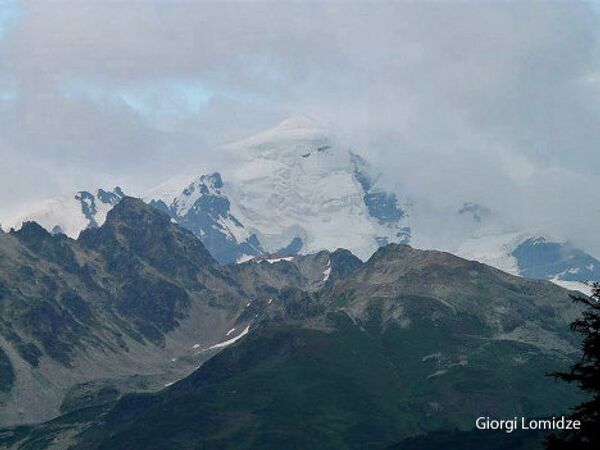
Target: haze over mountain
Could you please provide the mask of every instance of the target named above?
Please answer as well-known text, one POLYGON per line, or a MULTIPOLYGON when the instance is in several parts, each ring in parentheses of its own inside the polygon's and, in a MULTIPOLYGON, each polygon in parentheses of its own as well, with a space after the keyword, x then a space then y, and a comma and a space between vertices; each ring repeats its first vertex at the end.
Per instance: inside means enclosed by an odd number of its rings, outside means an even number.
MULTIPOLYGON (((439 213, 424 208, 432 199, 404 197, 386 189, 382 182, 382 175, 366 160, 346 147, 336 136, 313 119, 296 114, 270 130, 226 146, 222 151, 232 160, 224 169, 210 168, 208 173, 177 176, 161 183, 142 196, 147 203, 167 213, 178 223, 196 234, 216 259, 222 263, 239 262, 262 254, 279 253, 288 255, 346 248, 362 259, 367 260, 378 247, 390 243, 410 243, 416 247, 441 249, 492 265, 510 273, 553 281, 588 294, 591 290, 583 283, 600 279, 600 262, 588 252, 542 230, 522 229, 486 206, 466 201, 437 222, 437 228, 420 229, 419 224, 441 218, 439 213), (451 226, 460 228, 447 243, 436 236, 445 236, 451 226)), ((50 231, 63 232, 74 238, 84 229, 101 224, 108 208, 115 204, 124 193, 117 187, 112 193, 101 189, 80 192, 44 202, 27 213, 6 223, 6 227, 18 228, 24 220, 34 220, 50 231)))
POLYGON ((156 0, 78 1, 0 0, 0 447, 12 450, 261 449, 456 449, 533 450, 542 445, 543 433, 481 433, 472 430, 477 416, 538 418, 563 415, 585 399, 575 386, 558 382, 547 374, 563 371, 581 358, 582 342, 569 326, 583 312, 571 296, 590 292, 589 281, 600 281, 600 151, 600 2, 363 1, 312 2, 156 0))
POLYGON ((227 156, 219 150, 225 144, 262 131, 297 111, 318 119, 376 167, 390 188, 400 181, 399 197, 427 199, 435 215, 412 211, 414 228, 434 230, 440 221, 448 224, 445 234, 428 233, 434 249, 451 240, 458 225, 447 220, 465 202, 475 202, 497 212, 522 230, 544 230, 600 257, 597 235, 600 156, 597 150, 599 106, 598 2, 379 2, 367 5, 361 2, 287 3, 164 2, 157 0, 119 2, 119 21, 106 1, 67 2, 59 9, 49 2, 2 0, 0 18, 0 147, 0 222, 4 224, 25 204, 74 191, 120 186, 128 193, 139 196, 162 180, 190 168, 193 176, 226 170, 227 156))

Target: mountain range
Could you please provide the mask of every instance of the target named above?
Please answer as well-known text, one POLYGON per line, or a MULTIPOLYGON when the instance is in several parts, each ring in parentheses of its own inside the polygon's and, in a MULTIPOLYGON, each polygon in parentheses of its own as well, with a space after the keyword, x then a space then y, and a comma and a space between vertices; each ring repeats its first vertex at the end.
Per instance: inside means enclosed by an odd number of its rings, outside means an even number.
POLYGON ((109 211, 102 226, 87 229, 75 240, 61 234, 53 234, 31 221, 19 230, 0 234, 0 366, 2 373, 0 392, 0 445, 10 448, 269 448, 380 448, 423 433, 438 430, 469 430, 475 416, 543 416, 562 412, 581 398, 575 388, 555 383, 546 373, 566 367, 578 354, 578 342, 567 326, 579 313, 566 290, 550 282, 517 277, 478 262, 466 260, 445 252, 417 250, 403 244, 389 244, 378 249, 365 263, 345 249, 293 256, 262 256, 240 264, 221 265, 213 258, 195 234, 173 222, 171 216, 137 199, 125 197, 109 211))
MULTIPOLYGON (((304 116, 292 116, 274 128, 221 149, 234 163, 225 170, 190 176, 175 176, 141 195, 145 202, 169 214, 174 221, 197 235, 215 259, 223 264, 248 260, 254 257, 271 254, 294 255, 346 248, 365 261, 381 246, 391 243, 409 243, 420 246, 411 223, 411 205, 415 202, 407 196, 402 198, 382 185, 381 176, 366 159, 349 150, 317 122, 304 116)), ((456 214, 466 219, 464 238, 459 244, 442 248, 465 258, 477 260, 517 275, 549 280, 568 288, 590 293, 588 281, 600 280, 600 261, 588 252, 544 232, 523 230, 508 224, 483 205, 465 201, 464 205, 457 205, 456 214)), ((126 194, 118 187, 112 190, 82 191, 46 201, 5 222, 5 229, 20 228, 23 222, 35 221, 52 233, 63 233, 75 239, 82 230, 101 226, 108 211, 126 194)))
POLYGON ((575 388, 557 384, 545 374, 566 368, 578 355, 579 342, 567 325, 581 313, 564 287, 586 292, 585 280, 600 280, 600 264, 591 254, 544 233, 516 230, 483 205, 465 201, 455 213, 465 221, 465 238, 450 252, 412 248, 420 231, 411 226, 411 200, 384 188, 381 177, 365 159, 344 147, 322 127, 306 117, 293 117, 271 130, 223 148, 237 163, 223 171, 170 179, 139 198, 129 197, 123 189, 82 191, 42 203, 0 231, 0 446, 11 448, 315 448, 377 448, 421 445, 424 434, 430 445, 468 435, 475 416, 545 416, 563 413, 582 398, 575 388))

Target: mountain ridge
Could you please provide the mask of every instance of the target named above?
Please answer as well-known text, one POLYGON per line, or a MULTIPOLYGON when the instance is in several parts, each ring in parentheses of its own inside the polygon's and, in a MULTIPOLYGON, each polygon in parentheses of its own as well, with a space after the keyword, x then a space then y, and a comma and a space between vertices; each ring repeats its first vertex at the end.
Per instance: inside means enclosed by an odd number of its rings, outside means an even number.
MULTIPOLYGON (((220 350, 193 372, 169 383, 164 389, 153 393, 125 395, 119 399, 108 399, 91 410, 78 410, 36 427, 2 433, 26 446, 65 438, 76 448, 170 448, 176 444, 186 449, 199 445, 215 449, 227 443, 238 447, 273 448, 316 445, 343 448, 382 448, 423 432, 454 429, 471 430, 473 418, 479 415, 501 416, 509 414, 539 415, 559 413, 579 399, 576 390, 557 385, 543 374, 566 364, 577 355, 577 342, 566 326, 579 312, 563 289, 548 282, 524 279, 444 252, 416 250, 406 245, 392 244, 380 249, 364 264, 344 251, 255 260, 229 267, 251 299, 236 320, 223 327, 220 350), (327 267, 341 275, 331 282, 323 273, 327 267), (303 429, 293 428, 302 419, 303 429)), ((198 349, 205 354, 218 346, 206 344, 198 349)))
MULTIPOLYGON (((389 243, 425 243, 412 223, 411 201, 383 188, 379 174, 366 159, 344 146, 325 128, 312 119, 300 115, 291 117, 275 127, 244 140, 224 146, 222 152, 233 152, 235 162, 225 171, 209 171, 195 176, 176 177, 147 192, 144 201, 169 214, 171 218, 200 237, 212 256, 222 263, 238 262, 269 254, 309 254, 325 249, 348 248, 365 261, 376 249, 389 243)), ((514 274, 546 279, 589 294, 591 289, 584 283, 600 279, 600 260, 573 245, 542 232, 514 229, 493 211, 483 205, 466 201, 455 213, 463 219, 464 237, 455 247, 448 245, 443 248, 464 257, 484 262, 514 274)), ((101 225, 108 209, 126 194, 119 188, 112 191, 81 191, 60 200, 51 201, 47 207, 23 217, 35 218, 49 231, 76 237, 81 230, 101 225)), ((18 228, 20 218, 7 223, 18 228)))

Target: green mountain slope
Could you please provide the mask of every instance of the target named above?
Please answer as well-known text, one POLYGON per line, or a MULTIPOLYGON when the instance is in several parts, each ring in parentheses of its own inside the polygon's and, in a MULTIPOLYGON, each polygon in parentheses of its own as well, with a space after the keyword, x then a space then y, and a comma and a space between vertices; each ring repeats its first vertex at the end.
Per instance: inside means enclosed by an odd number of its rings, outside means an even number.
POLYGON ((405 437, 437 429, 472 429, 475 418, 483 414, 502 417, 518 414, 533 416, 559 411, 574 400, 573 393, 543 376, 544 371, 561 365, 561 360, 533 354, 528 365, 517 367, 513 359, 524 353, 536 353, 530 348, 504 343, 489 349, 468 367, 440 376, 430 377, 436 368, 422 362, 421 332, 406 334, 393 328, 382 334, 363 331, 345 316, 332 318, 336 328, 330 333, 291 327, 276 327, 260 332, 235 348, 227 350, 210 360, 198 371, 169 390, 154 396, 134 396, 123 399, 102 421, 84 434, 78 447, 115 449, 148 448, 358 448, 382 448, 405 437))
POLYGON ((151 449, 178 448, 381 448, 425 436, 440 438, 436 431, 471 430, 477 417, 546 416, 564 412, 580 398, 574 388, 556 382, 545 374, 565 368, 578 354, 578 342, 567 326, 580 313, 569 299, 569 292, 548 282, 515 277, 479 263, 441 252, 416 250, 404 245, 387 245, 363 263, 346 250, 294 257, 279 255, 232 266, 219 266, 193 234, 172 223, 168 216, 134 199, 125 198, 111 211, 101 228, 86 230, 77 240, 51 235, 32 222, 18 232, 0 233, 0 419, 0 446, 19 448, 151 449), (9 426, 34 422, 38 425, 9 426))
MULTIPOLYGON (((578 314, 564 290, 546 282, 522 279, 445 253, 421 251, 394 244, 378 251, 367 263, 357 266, 335 281, 308 292, 295 287, 276 289, 261 279, 274 277, 256 274, 265 270, 283 273, 277 265, 291 262, 260 263, 260 271, 242 267, 236 273, 253 273, 240 282, 264 286, 253 290, 257 295, 245 317, 250 326, 250 333, 211 358, 192 374, 158 393, 128 395, 117 401, 107 401, 101 409, 79 411, 33 429, 11 435, 23 447, 67 439, 74 448, 128 449, 199 448, 382 448, 439 430, 472 430, 477 417, 547 416, 564 412, 581 398, 575 389, 556 382, 545 374, 566 367, 577 354, 577 342, 568 330, 568 322, 578 314)), ((299 273, 288 266, 295 280, 299 273)))

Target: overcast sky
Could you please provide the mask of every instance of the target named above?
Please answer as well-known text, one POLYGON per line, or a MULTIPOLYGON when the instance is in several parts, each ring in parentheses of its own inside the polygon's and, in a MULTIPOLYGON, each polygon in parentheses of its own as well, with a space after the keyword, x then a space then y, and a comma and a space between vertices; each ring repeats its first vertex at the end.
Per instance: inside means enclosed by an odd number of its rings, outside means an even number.
POLYGON ((0 1, 0 217, 6 217, 23 203, 78 189, 118 185, 135 194, 163 179, 194 167, 220 166, 219 145, 270 127, 293 113, 304 113, 320 121, 386 171, 386 180, 438 211, 455 210, 464 201, 477 201, 529 227, 541 228, 578 243, 600 255, 600 84, 599 21, 597 4, 570 2, 413 2, 218 3, 183 1, 0 1))

